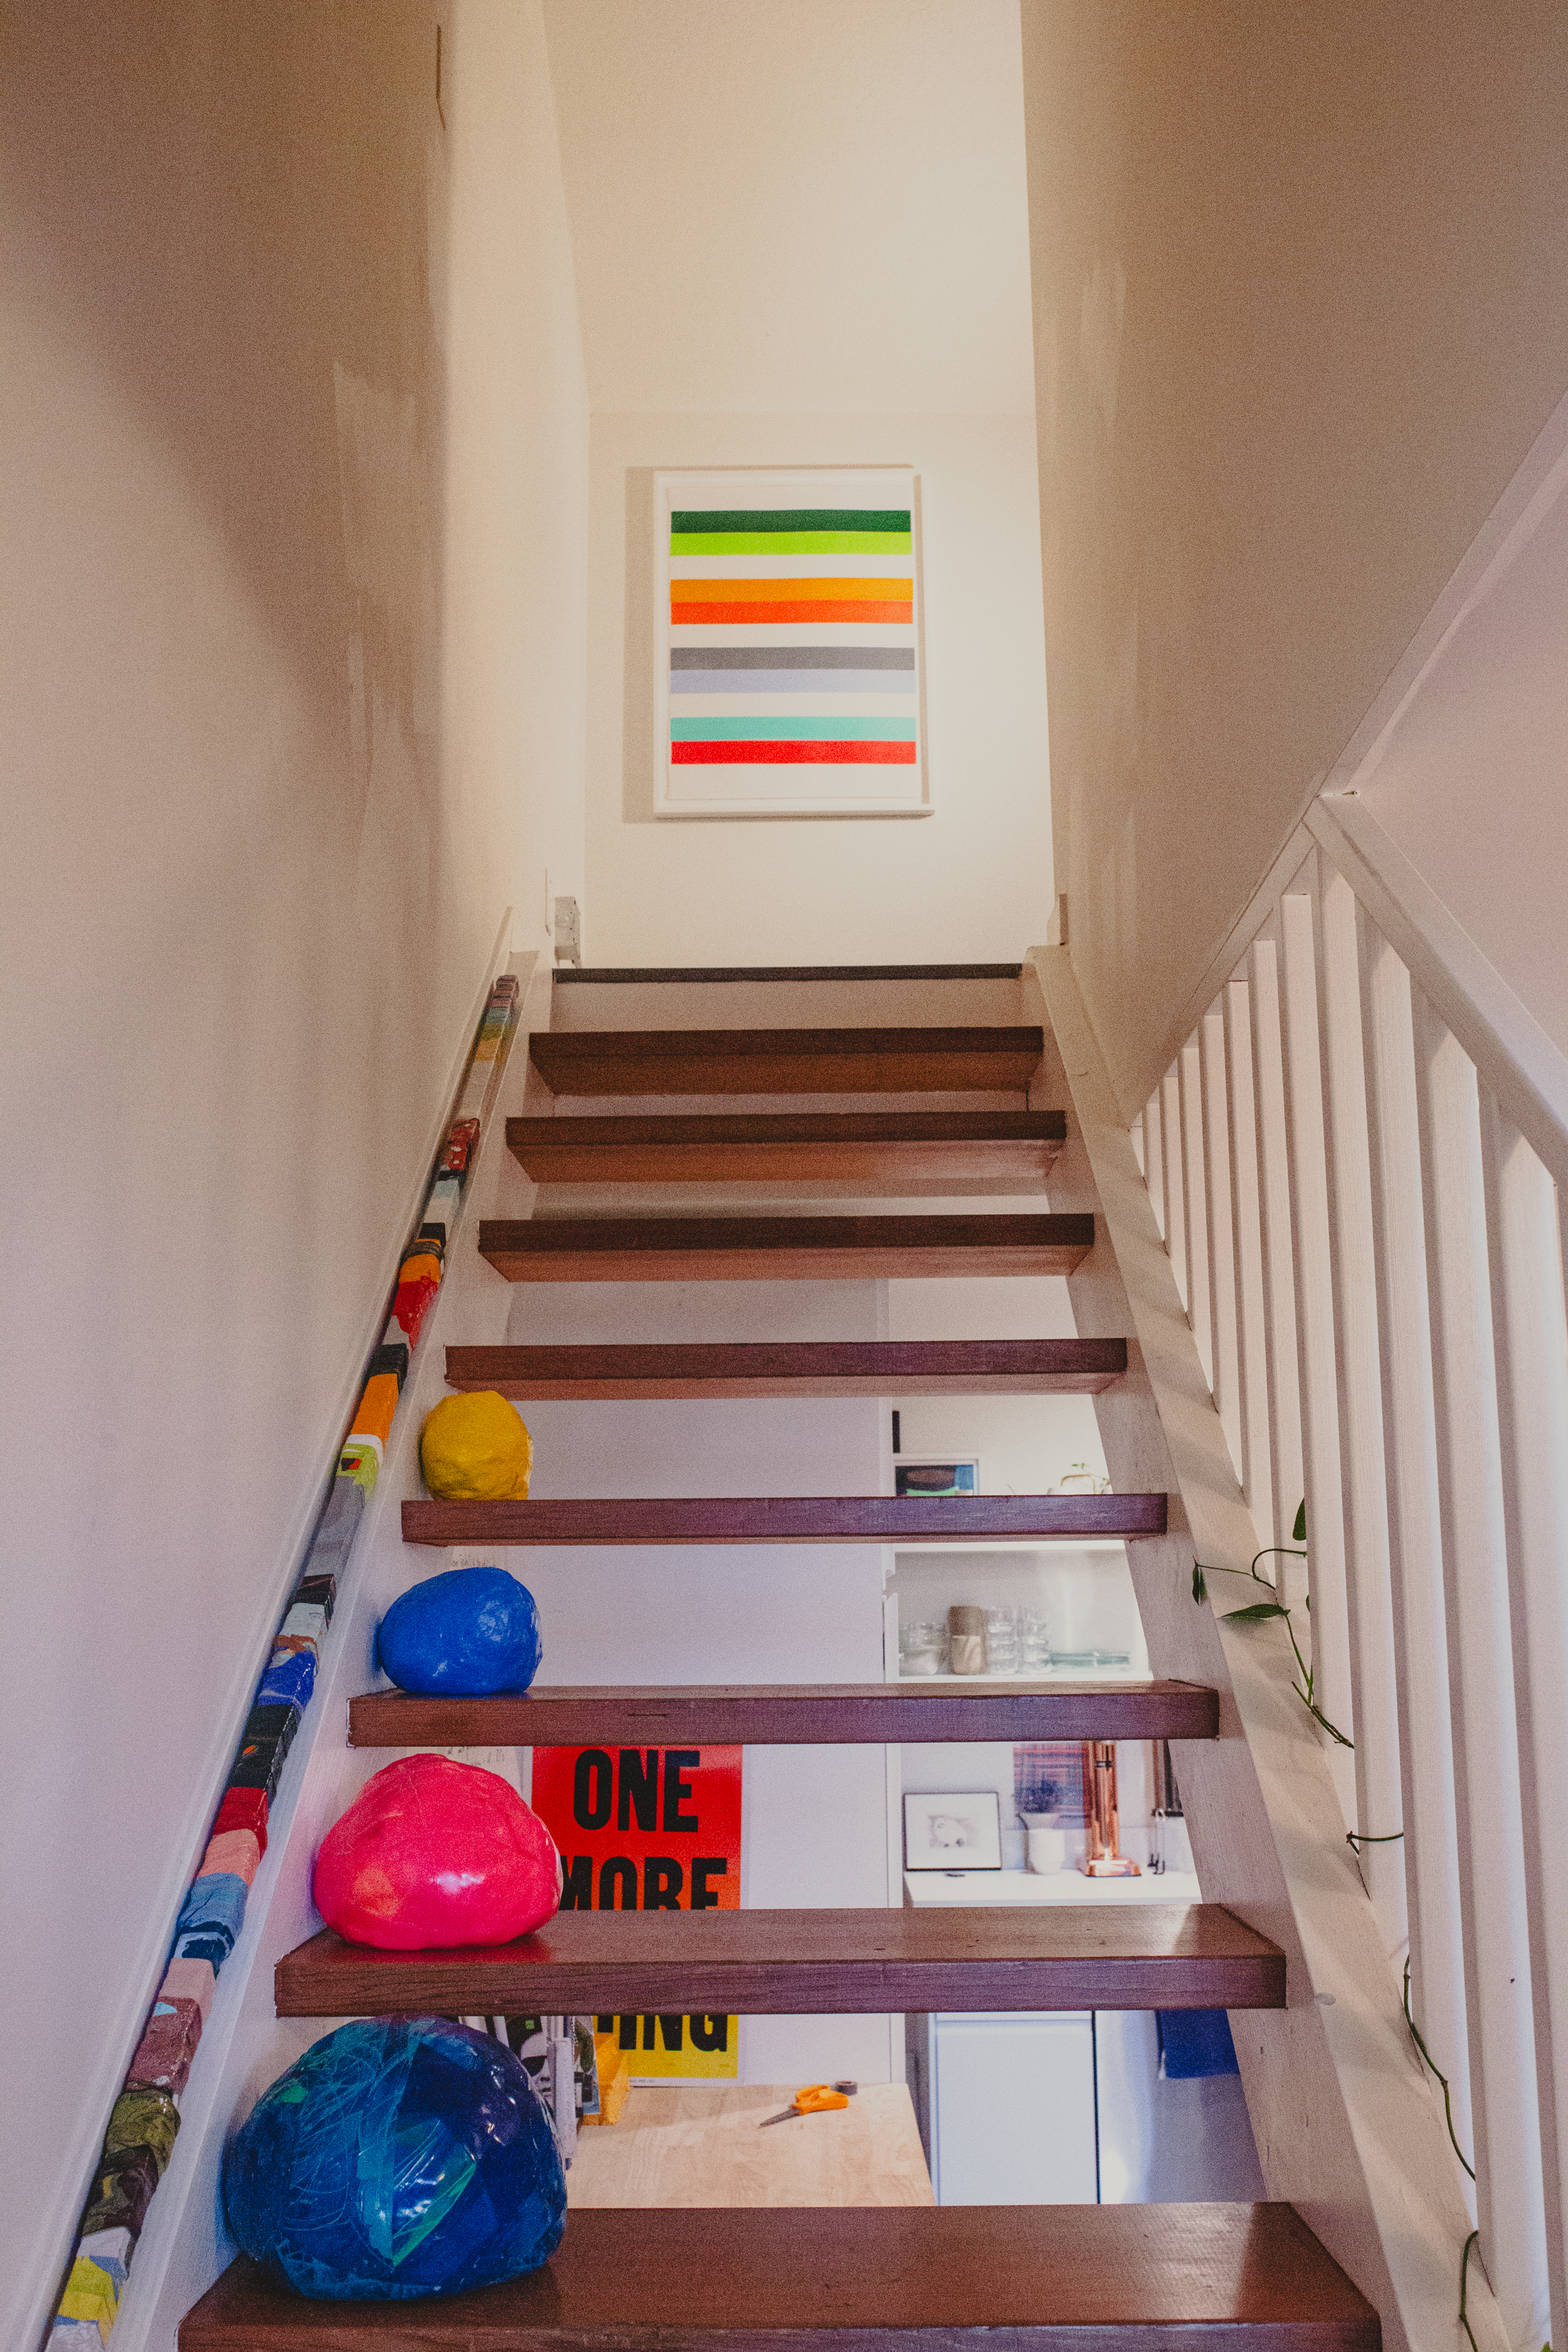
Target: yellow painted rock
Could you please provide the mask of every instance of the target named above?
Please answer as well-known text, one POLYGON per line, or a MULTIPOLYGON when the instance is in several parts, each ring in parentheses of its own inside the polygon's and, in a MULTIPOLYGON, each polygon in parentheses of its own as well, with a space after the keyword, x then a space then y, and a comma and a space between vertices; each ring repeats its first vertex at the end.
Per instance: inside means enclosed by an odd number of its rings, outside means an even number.
POLYGON ((437 1404, 426 1416, 422 1431, 421 1457, 425 1480, 432 1495, 442 1499, 465 1500, 525 1499, 528 1496, 532 1448, 529 1433, 516 1407, 496 1391, 451 1394, 437 1404))

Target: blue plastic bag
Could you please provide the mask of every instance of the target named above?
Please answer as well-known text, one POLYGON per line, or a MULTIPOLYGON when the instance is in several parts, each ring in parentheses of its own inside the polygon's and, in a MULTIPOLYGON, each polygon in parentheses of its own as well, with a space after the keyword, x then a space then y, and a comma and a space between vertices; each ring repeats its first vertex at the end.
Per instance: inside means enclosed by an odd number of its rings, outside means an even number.
POLYGON ((559 2243, 565 2222, 565 2183, 553 2127, 523 2065, 504 2045, 469 2029, 436 2017, 387 2017, 351 2021, 318 2042, 265 2092, 224 2156, 223 2197, 230 2230, 247 2253, 304 2295, 322 2299, 399 2300, 457 2293, 523 2274, 541 2265, 559 2243))
POLYGON ((542 1654, 537 1612, 532 1594, 516 1579, 496 1566, 477 1566, 445 1572, 419 1582, 397 1599, 384 1617, 377 1635, 378 1657, 384 1672, 405 1691, 428 1695, 476 1695, 527 1690, 536 1673, 542 1654))

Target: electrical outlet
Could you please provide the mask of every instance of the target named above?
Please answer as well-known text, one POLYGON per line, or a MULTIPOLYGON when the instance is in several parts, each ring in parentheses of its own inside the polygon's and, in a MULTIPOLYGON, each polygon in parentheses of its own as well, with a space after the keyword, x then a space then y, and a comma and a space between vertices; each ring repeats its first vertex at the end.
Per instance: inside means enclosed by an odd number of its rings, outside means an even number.
POLYGON ((580 913, 577 901, 574 898, 563 897, 555 901, 555 960, 557 963, 567 962, 576 966, 582 966, 580 913))

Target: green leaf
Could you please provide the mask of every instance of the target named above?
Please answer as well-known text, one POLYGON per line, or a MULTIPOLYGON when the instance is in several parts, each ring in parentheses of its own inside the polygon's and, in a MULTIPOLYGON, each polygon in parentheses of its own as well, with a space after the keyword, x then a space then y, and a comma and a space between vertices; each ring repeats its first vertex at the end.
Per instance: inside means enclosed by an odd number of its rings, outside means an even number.
POLYGON ((1306 1539, 1307 1528, 1306 1517, 1306 1505, 1304 1497, 1299 1507, 1292 1528, 1292 1541, 1302 1544, 1306 1539))
POLYGON ((1203 1566, 1194 1563, 1192 1578, 1192 1594, 1194 1604, 1201 1605, 1206 1597, 1206 1588, 1203 1566))
POLYGON ((1225 1612, 1226 1622, 1260 1622, 1268 1619, 1287 1617, 1289 1612, 1286 1608, 1277 1603, 1258 1603, 1241 1609, 1225 1612))

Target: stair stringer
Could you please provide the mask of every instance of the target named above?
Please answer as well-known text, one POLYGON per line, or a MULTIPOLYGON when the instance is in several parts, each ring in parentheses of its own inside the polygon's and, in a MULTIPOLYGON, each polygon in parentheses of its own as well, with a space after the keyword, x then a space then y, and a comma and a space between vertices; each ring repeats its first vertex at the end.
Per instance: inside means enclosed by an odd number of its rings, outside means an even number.
MULTIPOLYGON (((1218 1741, 1181 1743, 1177 1766, 1202 1892, 1276 1941, 1287 1954, 1287 2009, 1232 2015, 1232 2029, 1261 2167, 1270 2197, 1290 2202, 1379 2311, 1386 2352, 1426 2352, 1456 2340, 1462 2251, 1472 2228, 1437 2095, 1410 2041, 1395 1978, 1353 1858, 1322 1741, 1291 1686, 1293 1662, 1283 1627, 1265 1622, 1235 1633, 1191 1593, 1194 1559, 1244 1570, 1262 1545, 1239 1486, 1142 1177, 1065 949, 1035 949, 1025 964, 1026 1005, 1037 988, 1048 1046, 1031 1107, 1051 1100, 1068 1112, 1068 1139, 1047 1182, 1051 1208, 1097 1213, 1097 1244, 1068 1283, 1079 1337, 1127 1336, 1130 1368, 1124 1381, 1092 1400, 1114 1487, 1170 1493, 1171 1532, 1127 1545, 1152 1674, 1212 1685, 1221 1696, 1218 1741)), ((1477 2352, 1503 2352, 1509 2341, 1496 2302, 1476 2262, 1470 2263, 1468 2314, 1477 2352)))

